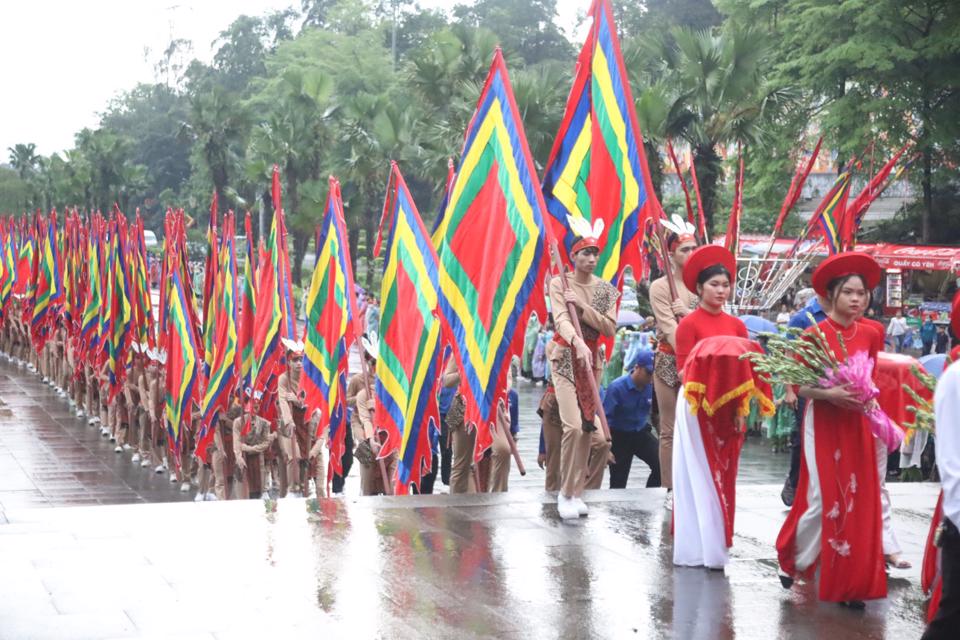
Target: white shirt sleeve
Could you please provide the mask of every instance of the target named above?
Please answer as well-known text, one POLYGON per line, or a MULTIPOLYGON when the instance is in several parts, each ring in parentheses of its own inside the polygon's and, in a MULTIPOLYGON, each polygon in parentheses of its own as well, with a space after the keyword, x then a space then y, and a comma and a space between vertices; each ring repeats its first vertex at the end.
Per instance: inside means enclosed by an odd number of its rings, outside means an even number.
POLYGON ((955 525, 960 525, 960 362, 955 362, 943 373, 936 388, 934 403, 936 422, 936 456, 944 497, 943 508, 945 516, 955 525))

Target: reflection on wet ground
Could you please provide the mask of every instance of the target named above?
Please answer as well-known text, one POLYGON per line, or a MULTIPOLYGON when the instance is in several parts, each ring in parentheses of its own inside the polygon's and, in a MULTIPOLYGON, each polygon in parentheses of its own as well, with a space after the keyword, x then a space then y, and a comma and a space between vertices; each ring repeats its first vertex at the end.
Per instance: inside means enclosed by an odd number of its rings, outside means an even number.
MULTIPOLYGON (((282 637, 449 638, 845 638, 918 637, 922 629, 922 601, 916 568, 890 581, 890 596, 859 613, 816 601, 812 584, 787 594, 777 582, 773 546, 783 511, 771 497, 773 485, 755 485, 740 490, 733 558, 725 574, 671 566, 670 515, 662 509, 662 491, 641 489, 588 493, 591 515, 573 524, 562 524, 547 494, 525 490, 500 495, 338 499, 321 501, 313 514, 303 499, 281 500, 272 514, 258 501, 11 510, 8 524, 0 526, 0 621, 0 637, 263 637, 281 632, 282 637)), ((935 498, 933 487, 900 484, 893 489, 895 516, 906 556, 918 566, 925 525, 935 498)))
MULTIPOLYGON (((181 501, 192 500, 194 493, 182 494, 166 474, 156 474, 131 463, 132 452, 114 453, 114 445, 101 436, 98 428, 75 416, 65 400, 34 375, 0 358, 0 451, 0 523, 4 512, 14 508, 181 501)), ((536 412, 544 387, 521 380, 518 385, 520 404, 520 432, 518 446, 528 472, 524 478, 513 470, 510 480, 512 489, 543 489, 544 471, 537 467, 540 422, 536 412)), ((782 482, 789 465, 789 455, 771 453, 767 441, 756 436, 746 441, 741 461, 738 482, 742 484, 773 483, 782 482)), ((642 461, 634 459, 627 487, 644 487, 650 471, 642 461)), ((359 496, 359 465, 354 464, 346 484, 346 495, 359 496)), ((438 480, 438 491, 446 490, 438 480)))
MULTIPOLYGON (((771 454, 763 440, 748 440, 740 470, 735 541, 726 574, 673 567, 669 512, 663 511, 663 490, 631 489, 588 493, 591 515, 573 524, 560 523, 552 497, 541 491, 543 474, 535 465, 538 424, 534 411, 541 390, 521 381, 521 447, 530 472, 523 480, 514 472, 509 494, 461 496, 354 497, 320 501, 312 512, 306 500, 280 500, 274 513, 260 501, 176 504, 186 498, 165 477, 142 471, 71 413, 65 402, 36 378, 0 362, 0 476, 0 638, 246 637, 465 638, 848 638, 919 637, 923 626, 918 566, 937 487, 929 484, 891 484, 895 526, 911 568, 890 580, 890 596, 859 613, 817 602, 812 584, 785 593, 777 583, 774 540, 786 513, 778 495, 788 462, 786 454, 771 454)), ((628 486, 643 487, 647 467, 636 460, 628 486)), ((359 484, 350 479, 348 493, 359 484)))

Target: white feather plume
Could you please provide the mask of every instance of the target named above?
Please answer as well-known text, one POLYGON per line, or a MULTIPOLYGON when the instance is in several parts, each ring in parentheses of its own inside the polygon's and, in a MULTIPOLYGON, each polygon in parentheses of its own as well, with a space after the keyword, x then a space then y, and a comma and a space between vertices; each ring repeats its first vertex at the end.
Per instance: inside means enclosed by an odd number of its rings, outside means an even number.
POLYGON ((661 219, 661 224, 670 231, 678 235, 693 234, 695 233, 695 227, 687 221, 677 214, 673 214, 670 220, 666 219, 661 219))
POLYGON ((581 216, 573 216, 568 214, 567 216, 568 226, 575 235, 581 238, 591 237, 592 229, 590 223, 586 219, 581 216))
POLYGON ((594 221, 591 237, 599 239, 605 227, 604 221, 598 218, 598 219, 594 221))

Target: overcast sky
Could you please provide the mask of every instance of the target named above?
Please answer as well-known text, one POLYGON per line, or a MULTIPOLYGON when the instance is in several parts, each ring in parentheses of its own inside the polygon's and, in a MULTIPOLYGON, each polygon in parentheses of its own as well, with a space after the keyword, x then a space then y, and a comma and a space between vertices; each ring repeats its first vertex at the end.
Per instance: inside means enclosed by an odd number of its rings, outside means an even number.
MULTIPOLYGON (((17 143, 36 143, 39 154, 46 155, 72 148, 74 134, 84 127, 96 127, 99 115, 113 97, 141 82, 155 82, 155 64, 172 37, 193 41, 193 56, 208 62, 212 57, 211 43, 239 14, 259 15, 293 5, 299 8, 298 0, 62 0, 6 1, 0 13, 0 64, 3 92, 0 102, 0 162, 7 161, 7 149, 17 143)), ((570 30, 578 12, 586 11, 590 0, 559 0, 560 24, 570 30)), ((448 7, 455 3, 441 0, 420 0, 421 7, 448 7)))

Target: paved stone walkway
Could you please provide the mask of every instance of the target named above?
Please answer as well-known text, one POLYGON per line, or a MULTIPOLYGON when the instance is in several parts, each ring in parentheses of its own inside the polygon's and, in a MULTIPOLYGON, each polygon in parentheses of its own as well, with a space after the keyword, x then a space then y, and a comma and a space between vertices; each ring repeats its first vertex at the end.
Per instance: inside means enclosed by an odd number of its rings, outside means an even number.
POLYGON ((891 484, 895 527, 912 570, 897 573, 889 582, 889 597, 859 613, 817 602, 812 584, 783 592, 776 578, 775 538, 786 512, 778 496, 788 462, 786 454, 772 454, 764 440, 748 439, 740 466, 735 540, 726 574, 672 567, 669 512, 664 511, 662 489, 642 489, 648 469, 636 460, 627 490, 589 492, 590 516, 575 523, 560 522, 553 497, 542 491, 543 473, 535 464, 539 423, 534 412, 541 390, 521 381, 521 448, 530 473, 523 479, 514 471, 508 495, 356 497, 359 481, 350 478, 346 497, 321 502, 312 514, 303 499, 282 499, 273 514, 258 500, 182 504, 191 499, 163 476, 141 470, 71 411, 64 400, 32 374, 0 360, 0 638, 318 638, 634 638, 723 639, 916 638, 922 631, 924 602, 919 589, 919 563, 938 487, 931 484, 891 484))
MULTIPOLYGON (((8 524, 0 526, 0 638, 440 638, 640 638, 790 640, 918 638, 923 628, 918 568, 899 573, 890 583, 890 596, 858 613, 816 600, 813 584, 786 593, 777 582, 774 541, 785 512, 767 484, 738 489, 736 535, 727 574, 671 566, 670 516, 662 508, 662 489, 588 492, 591 516, 571 524, 561 523, 549 495, 525 490, 496 495, 357 498, 323 500, 319 515, 308 514, 304 499, 283 499, 276 512, 268 515, 261 500, 11 510, 8 524)), ((917 484, 893 486, 894 517, 907 558, 917 567, 937 488, 917 484)))

